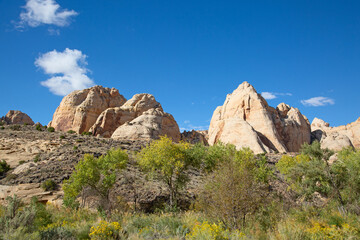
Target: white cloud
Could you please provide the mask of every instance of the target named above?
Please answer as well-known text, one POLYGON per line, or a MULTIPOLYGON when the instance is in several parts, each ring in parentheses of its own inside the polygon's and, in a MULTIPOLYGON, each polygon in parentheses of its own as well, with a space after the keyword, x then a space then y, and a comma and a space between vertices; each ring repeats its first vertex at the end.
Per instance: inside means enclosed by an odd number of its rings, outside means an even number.
POLYGON ((189 124, 191 122, 189 120, 185 120, 184 123, 185 124, 189 124))
POLYGON ((70 24, 70 18, 79 14, 73 10, 61 9, 60 5, 53 0, 27 0, 26 5, 22 7, 26 10, 20 13, 20 19, 19 27, 24 27, 22 26, 28 25, 31 27, 36 27, 42 24, 55 25, 61 27, 66 26, 70 24))
POLYGON ((263 92, 260 94, 264 97, 263 98, 267 100, 271 100, 277 98, 279 96, 292 96, 292 94, 290 93, 279 93, 267 92, 263 92))
POLYGON ((58 52, 55 50, 49 52, 41 55, 40 57, 36 59, 35 64, 38 67, 44 70, 45 73, 51 75, 52 77, 45 81, 41 82, 41 85, 48 87, 51 92, 57 95, 65 96, 66 95, 74 90, 79 90, 90 87, 94 85, 94 82, 85 74, 88 72, 86 59, 87 56, 80 51, 75 49, 73 50, 67 48, 62 52, 58 52))
POLYGON ((261 94, 263 98, 269 100, 277 98, 277 96, 270 92, 262 92, 261 94))
POLYGON ((315 107, 329 105, 334 105, 335 103, 335 101, 333 99, 325 97, 319 96, 320 97, 315 97, 305 100, 301 100, 301 103, 306 106, 311 106, 315 107))

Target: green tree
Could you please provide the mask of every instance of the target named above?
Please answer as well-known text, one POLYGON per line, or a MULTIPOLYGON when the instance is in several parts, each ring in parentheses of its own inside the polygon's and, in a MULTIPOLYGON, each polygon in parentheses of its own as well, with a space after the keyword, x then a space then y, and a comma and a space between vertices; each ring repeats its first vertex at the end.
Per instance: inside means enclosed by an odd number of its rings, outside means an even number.
POLYGON ((194 152, 191 151, 191 144, 183 142, 177 144, 167 137, 163 136, 158 140, 153 141, 138 154, 138 163, 140 167, 152 177, 156 178, 164 182, 168 187, 170 194, 170 206, 172 207, 176 206, 177 200, 177 194, 180 189, 185 186, 189 179, 187 170, 191 167, 198 167, 200 163, 198 158, 195 157, 194 152))
POLYGON ((64 181, 63 187, 64 193, 64 204, 69 207, 76 207, 80 205, 76 199, 81 194, 82 204, 83 206, 86 201, 85 191, 90 189, 96 192, 105 202, 103 207, 107 210, 111 210, 111 203, 109 198, 110 192, 116 181, 116 174, 122 169, 126 167, 128 160, 128 154, 124 151, 120 149, 115 150, 113 149, 108 151, 106 155, 96 158, 93 155, 85 154, 83 159, 76 165, 74 171, 69 179, 64 181))
MULTIPOLYGON (((267 167, 265 158, 256 158, 250 149, 243 149, 239 151, 236 151, 232 158, 220 163, 213 173, 208 176, 199 197, 198 206, 207 214, 212 217, 220 220, 224 223, 226 227, 233 228, 240 228, 245 225, 247 217, 255 213, 270 200, 267 199, 270 195, 268 182, 273 172, 267 167)), ((232 151, 232 148, 228 148, 228 151, 232 151)))

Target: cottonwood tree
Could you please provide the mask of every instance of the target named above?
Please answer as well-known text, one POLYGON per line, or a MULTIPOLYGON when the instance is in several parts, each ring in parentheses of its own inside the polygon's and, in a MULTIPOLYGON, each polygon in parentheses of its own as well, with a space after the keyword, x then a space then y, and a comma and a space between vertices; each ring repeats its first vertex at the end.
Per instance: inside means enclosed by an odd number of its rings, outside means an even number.
MULTIPOLYGON (((198 199, 198 207, 211 217, 219 219, 226 227, 233 228, 240 228, 244 226, 248 216, 255 213, 268 202, 269 192, 269 188, 268 181, 272 174, 271 170, 266 165, 266 160, 263 158, 256 158, 250 149, 244 149, 228 155, 233 157, 219 164, 212 174, 208 176, 198 199)), ((233 151, 233 148, 228 148, 228 151, 233 151)))
POLYGON ((189 175, 187 171, 190 167, 199 167, 199 160, 191 155, 191 144, 183 142, 179 143, 174 143, 170 138, 163 136, 158 140, 154 140, 138 154, 138 163, 142 170, 146 172, 150 176, 162 181, 167 185, 170 195, 170 206, 173 207, 177 204, 178 191, 185 186, 189 180, 189 175))
POLYGON ((104 202, 103 207, 107 210, 111 210, 111 203, 109 198, 111 190, 115 183, 117 173, 126 167, 128 160, 128 154, 124 151, 120 149, 111 149, 107 154, 97 158, 89 154, 85 154, 83 159, 76 165, 74 171, 69 179, 64 181, 63 187, 64 193, 64 205, 70 207, 77 207, 81 204, 77 200, 78 196, 80 196, 82 200, 82 206, 84 206, 86 202, 86 197, 85 193, 87 190, 91 190, 97 194, 101 198, 100 202, 104 202))

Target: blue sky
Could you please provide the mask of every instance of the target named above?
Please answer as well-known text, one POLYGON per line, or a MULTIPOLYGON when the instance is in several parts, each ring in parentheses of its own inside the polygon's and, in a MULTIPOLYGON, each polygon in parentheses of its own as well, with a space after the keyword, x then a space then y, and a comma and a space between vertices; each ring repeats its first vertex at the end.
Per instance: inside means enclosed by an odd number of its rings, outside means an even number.
POLYGON ((322 118, 333 126, 345 124, 356 120, 360 115, 360 13, 360 1, 303 1, 242 1, 184 0, 178 1, 152 0, 110 0, 106 1, 94 0, 0 0, 0 76, 1 82, 0 115, 5 115, 8 110, 15 109, 28 113, 36 122, 48 123, 62 98, 59 94, 64 94, 72 88, 81 88, 94 84, 116 88, 128 99, 137 93, 152 93, 165 110, 173 115, 182 129, 207 128, 216 106, 222 105, 226 96, 244 81, 250 82, 259 93, 266 92, 269 105, 274 106, 282 102, 298 108, 311 120, 315 117, 322 118), (71 82, 62 86, 59 80, 71 82))

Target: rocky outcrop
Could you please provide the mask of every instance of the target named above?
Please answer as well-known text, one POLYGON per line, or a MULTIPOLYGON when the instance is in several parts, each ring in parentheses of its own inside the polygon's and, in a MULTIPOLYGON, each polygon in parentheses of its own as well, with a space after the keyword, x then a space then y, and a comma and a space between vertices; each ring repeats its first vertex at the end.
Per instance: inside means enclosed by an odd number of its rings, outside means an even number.
POLYGON ((34 125, 34 123, 32 119, 26 114, 20 111, 16 110, 10 110, 5 116, 0 119, 8 124, 25 124, 34 125))
POLYGON ((120 107, 113 108, 109 108, 102 112, 90 130, 95 136, 110 137, 114 133, 117 128, 125 123, 133 120, 142 114, 146 111, 150 109, 158 109, 161 111, 163 111, 160 103, 156 101, 153 95, 149 94, 137 94, 120 107))
POLYGON ((178 142, 180 141, 180 133, 179 128, 175 120, 171 114, 166 113, 160 108, 153 108, 144 112, 140 116, 129 122, 127 122, 116 129, 116 131, 112 134, 111 138, 118 140, 126 139, 129 140, 141 140, 148 141, 152 139, 156 139, 164 135, 170 137, 173 141, 178 142))
POLYGON ((329 123, 327 123, 321 119, 315 118, 311 124, 312 134, 312 140, 318 140, 321 144, 321 148, 328 148, 335 151, 338 151, 345 147, 351 147, 360 148, 360 118, 356 121, 352 123, 343 126, 335 127, 330 127, 329 123))
POLYGON ((54 114, 53 118, 49 125, 57 130, 64 131, 73 130, 79 133, 88 131, 94 124, 101 113, 108 108, 119 107, 123 105, 126 101, 126 100, 123 96, 119 94, 118 90, 113 88, 105 88, 101 86, 95 86, 87 89, 74 91, 68 95, 64 97, 54 114))
POLYGON ((247 147, 251 148, 255 153, 269 152, 276 151, 281 152, 298 151, 302 144, 306 142, 310 143, 310 124, 306 117, 302 115, 298 109, 289 106, 285 104, 280 104, 276 109, 269 106, 266 101, 248 82, 244 82, 231 94, 227 96, 223 106, 218 107, 214 112, 210 125, 209 132, 209 144, 212 145, 219 141, 233 144, 238 148, 247 147))
POLYGON ((190 142, 188 143, 195 144, 200 143, 205 145, 206 147, 208 144, 208 131, 197 131, 193 130, 191 131, 185 131, 181 133, 181 141, 190 142))

